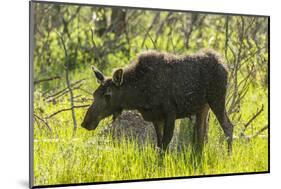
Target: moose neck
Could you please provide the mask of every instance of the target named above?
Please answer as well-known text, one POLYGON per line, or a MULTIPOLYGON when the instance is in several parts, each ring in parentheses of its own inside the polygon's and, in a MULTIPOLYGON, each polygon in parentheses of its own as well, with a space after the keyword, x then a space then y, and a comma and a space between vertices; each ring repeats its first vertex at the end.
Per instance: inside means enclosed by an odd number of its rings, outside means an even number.
POLYGON ((133 64, 128 67, 124 69, 123 79, 123 83, 120 87, 120 91, 119 95, 120 103, 122 109, 133 110, 140 109, 141 107, 145 102, 143 102, 144 100, 142 93, 142 89, 140 86, 139 81, 140 83, 138 76, 136 75, 135 68, 135 66, 137 65, 133 64))
POLYGON ((139 109, 142 103, 141 100, 142 102, 141 94, 139 90, 134 85, 128 84, 124 84, 120 90, 120 104, 122 109, 132 110, 139 109))

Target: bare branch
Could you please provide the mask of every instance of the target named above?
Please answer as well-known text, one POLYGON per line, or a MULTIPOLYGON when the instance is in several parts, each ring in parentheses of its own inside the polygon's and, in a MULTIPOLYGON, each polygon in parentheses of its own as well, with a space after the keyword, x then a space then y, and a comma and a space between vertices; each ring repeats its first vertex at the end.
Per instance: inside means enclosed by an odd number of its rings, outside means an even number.
POLYGON ((59 79, 62 77, 58 76, 54 76, 54 77, 47 78, 36 80, 34 81, 34 85, 38 84, 42 82, 52 81, 53 80, 59 79))
POLYGON ((225 52, 225 57, 227 61, 228 65, 229 63, 229 61, 227 53, 228 48, 228 44, 229 30, 228 32, 229 24, 229 17, 227 14, 225 24, 225 50, 224 54, 225 52))
MULTIPOLYGON (((54 96, 49 97, 51 98, 46 99, 47 102, 50 102, 61 97, 70 92, 68 88, 67 89, 58 95, 54 96)), ((81 84, 77 86, 71 88, 72 90, 73 91, 79 89, 81 89, 79 88, 83 85, 81 84)))
POLYGON ((87 98, 83 97, 80 99, 75 100, 75 102, 81 103, 88 102, 86 101, 91 102, 94 100, 91 98, 87 98))
POLYGON ((85 89, 81 88, 78 89, 90 95, 94 94, 93 93, 85 89))
POLYGON ((160 12, 157 12, 157 13, 154 18, 151 24, 146 31, 144 38, 142 42, 141 46, 143 49, 146 40, 148 36, 150 38, 153 43, 154 47, 156 47, 155 43, 152 39, 149 33, 157 21, 159 20, 160 16, 160 12))
POLYGON ((52 130, 47 121, 35 114, 33 114, 35 118, 36 118, 42 122, 43 122, 46 127, 47 127, 50 132, 52 132, 52 130))
POLYGON ((80 105, 72 106, 71 108, 67 108, 59 110, 46 117, 46 119, 49 119, 58 114, 66 111, 70 111, 71 109, 71 111, 76 108, 83 108, 91 106, 89 105, 91 104, 87 104, 85 105, 80 105))
POLYGON ((256 134, 251 137, 254 138, 258 136, 263 132, 268 129, 268 126, 267 125, 265 126, 259 130, 256 134))
MULTIPOLYGON (((53 98, 61 94, 62 93, 63 93, 69 89, 67 87, 53 94, 46 97, 45 99, 53 98)), ((70 84, 70 87, 74 87, 82 82, 86 80, 86 78, 82 79, 70 84)))
POLYGON ((264 105, 262 105, 261 109, 253 116, 252 117, 244 126, 244 128, 242 132, 244 133, 248 127, 261 113, 264 109, 264 105))
POLYGON ((164 26, 168 23, 167 21, 173 14, 173 12, 169 12, 165 19, 164 19, 161 21, 157 30, 156 33, 155 43, 157 43, 159 37, 163 34, 163 30, 164 26))

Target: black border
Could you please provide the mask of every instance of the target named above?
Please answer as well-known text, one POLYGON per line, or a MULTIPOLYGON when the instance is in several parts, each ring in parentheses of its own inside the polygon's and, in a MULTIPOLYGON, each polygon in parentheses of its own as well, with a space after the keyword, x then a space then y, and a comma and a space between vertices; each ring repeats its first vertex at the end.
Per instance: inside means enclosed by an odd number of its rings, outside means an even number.
POLYGON ((77 186, 90 185, 107 184, 120 183, 137 182, 152 181, 160 181, 176 179, 182 179, 214 177, 233 176, 246 175, 263 174, 270 173, 270 15, 243 14, 233 13, 214 12, 204 11, 180 10, 174 9, 152 8, 146 7, 135 7, 115 5, 90 4, 84 3, 63 2, 51 1, 29 0, 29 5, 29 188, 38 188, 61 187, 77 186), (34 180, 33 175, 34 170, 33 169, 33 109, 33 48, 33 35, 34 23, 33 16, 32 3, 53 4, 71 5, 82 6, 113 8, 138 9, 142 10, 163 11, 183 12, 208 14, 217 15, 243 16, 265 17, 268 18, 268 84, 267 82, 268 88, 268 171, 252 172, 230 173, 221 174, 205 175, 184 176, 178 177, 151 178, 147 179, 118 180, 114 181, 93 182, 85 183, 59 184, 51 185, 40 185, 34 186, 33 183, 34 180))

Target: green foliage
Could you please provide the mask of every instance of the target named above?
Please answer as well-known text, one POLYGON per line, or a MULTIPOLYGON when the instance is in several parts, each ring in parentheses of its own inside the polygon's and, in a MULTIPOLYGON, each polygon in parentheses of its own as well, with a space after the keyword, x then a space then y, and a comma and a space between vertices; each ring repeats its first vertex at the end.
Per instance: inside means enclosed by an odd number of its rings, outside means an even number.
MULTIPOLYGON (((268 124, 268 47, 267 18, 261 17, 210 15, 192 13, 162 12, 156 11, 102 8, 34 3, 35 7, 34 81, 57 76, 61 78, 37 83, 34 87, 34 114, 39 117, 34 117, 34 169, 35 185, 41 185, 75 183, 152 178, 247 172, 268 171, 268 148, 267 131, 249 141, 239 137, 245 125, 263 105, 264 109, 245 131, 245 135, 252 136, 268 124), (141 148, 133 141, 112 141, 111 137, 98 135, 99 131, 89 132, 80 127, 86 108, 75 108, 78 129, 73 132, 73 122, 71 116, 71 111, 63 111, 50 118, 52 114, 61 110, 70 108, 70 100, 66 82, 66 64, 69 65, 69 76, 77 106, 89 104, 92 102, 92 93, 98 86, 90 68, 93 64, 109 77, 114 69, 128 65, 135 60, 137 54, 145 50, 156 50, 169 52, 177 54, 186 54, 196 52, 202 48, 212 48, 216 50, 222 55, 229 70, 229 85, 227 101, 227 108, 231 119, 235 126, 234 135, 238 137, 234 142, 232 156, 227 156, 224 135, 212 112, 210 118, 209 140, 205 148, 202 161, 200 165, 193 163, 190 147, 181 151, 173 149, 165 154, 164 159, 160 158, 158 153, 149 142, 141 148), (66 53, 61 38, 65 41, 66 53), (112 17, 114 11, 119 16, 112 17)), ((175 135, 181 138, 178 142, 184 143, 184 137, 191 139, 190 124, 187 120, 178 123, 175 135)), ((99 125, 98 129, 105 127, 110 119, 108 118, 99 125)))

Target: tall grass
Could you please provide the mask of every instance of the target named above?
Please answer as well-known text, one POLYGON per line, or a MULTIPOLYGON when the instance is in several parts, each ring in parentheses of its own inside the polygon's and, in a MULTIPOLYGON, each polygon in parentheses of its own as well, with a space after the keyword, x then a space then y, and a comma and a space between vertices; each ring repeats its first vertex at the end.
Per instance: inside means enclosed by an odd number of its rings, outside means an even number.
MULTIPOLYGON (((233 153, 230 157, 226 151, 226 145, 213 142, 209 142, 205 147, 200 165, 193 163, 191 151, 188 148, 181 151, 170 151, 161 157, 158 151, 149 143, 144 146, 139 146, 133 141, 127 141, 123 140, 120 142, 112 141, 110 137, 100 137, 96 136, 90 137, 83 129, 78 129, 78 135, 82 138, 61 137, 51 140, 43 139, 34 141, 35 185, 62 184, 122 180, 157 178, 202 175, 266 171, 268 167, 267 139, 257 138, 252 141, 238 140, 234 142, 233 153)), ((62 132, 71 133, 73 129, 57 128, 62 132)))

